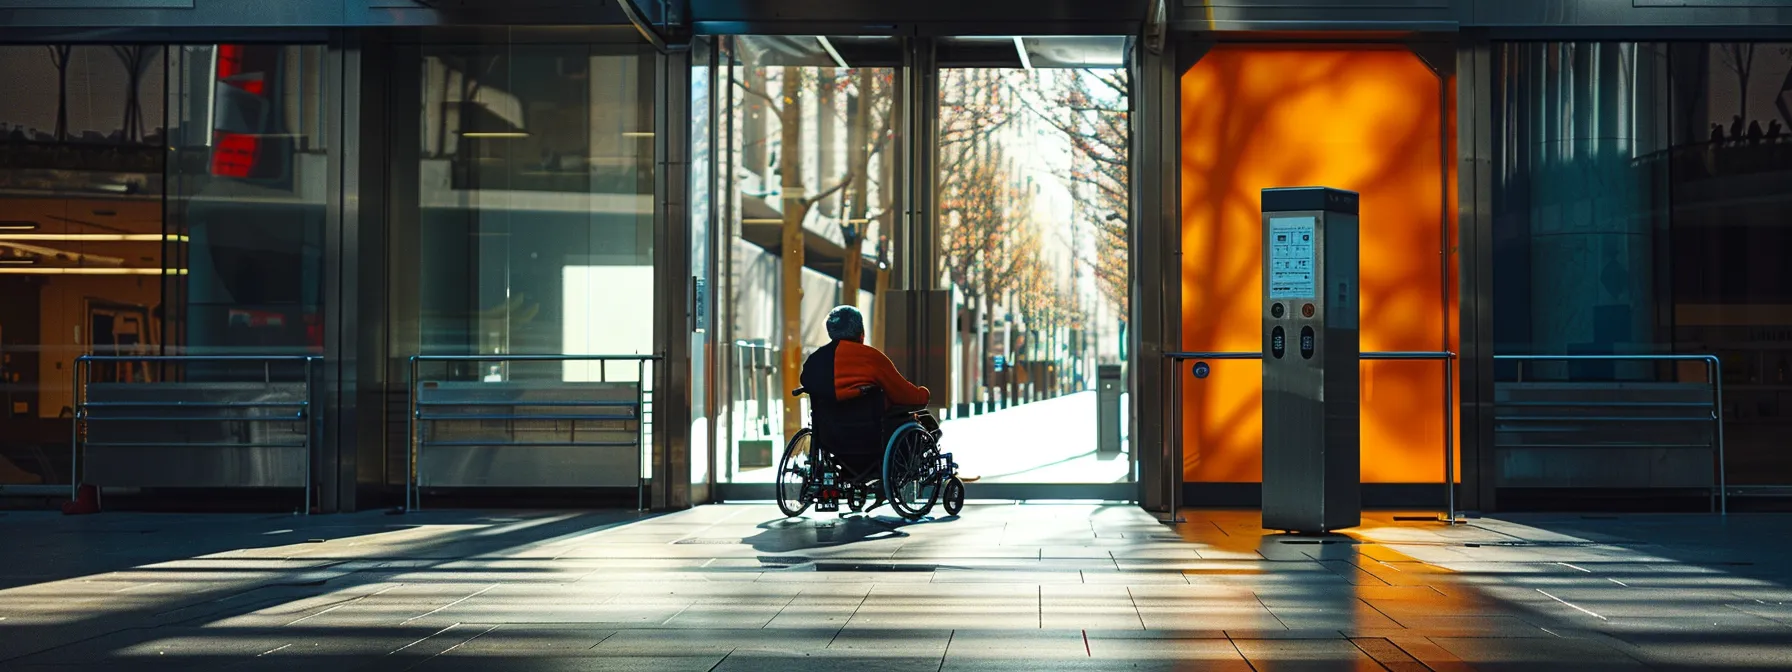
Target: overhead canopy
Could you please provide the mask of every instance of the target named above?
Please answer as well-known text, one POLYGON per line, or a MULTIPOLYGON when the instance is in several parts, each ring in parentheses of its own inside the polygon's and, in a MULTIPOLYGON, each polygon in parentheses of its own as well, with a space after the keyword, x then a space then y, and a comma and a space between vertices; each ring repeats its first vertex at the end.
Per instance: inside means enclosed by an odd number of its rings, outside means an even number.
MULTIPOLYGON (((846 253, 843 247, 818 232, 804 228, 804 266, 839 281, 843 279, 846 253)), ((782 255, 782 223, 778 219, 778 213, 764 206, 757 208, 748 207, 741 229, 742 239, 775 255, 782 255)), ((861 290, 873 291, 876 286, 876 260, 866 258, 861 268, 861 290)))
MULTIPOLYGON (((1116 68, 1125 66, 1129 36, 977 36, 941 38, 935 51, 940 67, 1073 68, 1116 68)), ((759 66, 860 67, 892 68, 902 66, 903 42, 895 37, 755 35, 739 38, 746 47, 756 50, 751 59, 759 66)))

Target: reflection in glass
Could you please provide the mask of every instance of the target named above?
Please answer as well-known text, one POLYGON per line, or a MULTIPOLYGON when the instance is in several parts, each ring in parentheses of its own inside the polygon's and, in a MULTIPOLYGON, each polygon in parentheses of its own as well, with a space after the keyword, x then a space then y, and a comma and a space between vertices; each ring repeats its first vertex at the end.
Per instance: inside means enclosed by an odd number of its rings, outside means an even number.
MULTIPOLYGON (((651 61, 628 48, 587 45, 432 45, 423 48, 418 192, 419 232, 415 250, 393 250, 416 259, 393 267, 415 267, 418 278, 422 354, 645 354, 651 352, 653 151, 651 61)), ((635 364, 560 363, 486 363, 481 370, 462 372, 486 380, 634 380, 635 364)))
MULTIPOLYGON (((1792 209, 1792 45, 1774 43, 1687 43, 1542 43, 1501 45, 1497 133, 1501 150, 1496 183, 1494 288, 1496 348, 1500 354, 1717 354, 1723 363, 1728 475, 1731 484, 1792 484, 1792 454, 1782 449, 1792 425, 1792 276, 1784 259, 1792 241, 1784 225, 1792 209)), ((1526 375, 1560 379, 1704 380, 1701 368, 1579 364, 1525 369, 1526 375)))
MULTIPOLYGON (((0 47, 0 145, 0 310, 0 484, 69 483, 68 422, 74 359, 82 355, 272 354, 321 352, 321 247, 328 145, 323 133, 322 46, 265 45, 64 45, 0 47)), ((94 366, 93 381, 154 382, 173 376, 220 378, 231 372, 212 368, 168 370, 138 362, 94 366)))

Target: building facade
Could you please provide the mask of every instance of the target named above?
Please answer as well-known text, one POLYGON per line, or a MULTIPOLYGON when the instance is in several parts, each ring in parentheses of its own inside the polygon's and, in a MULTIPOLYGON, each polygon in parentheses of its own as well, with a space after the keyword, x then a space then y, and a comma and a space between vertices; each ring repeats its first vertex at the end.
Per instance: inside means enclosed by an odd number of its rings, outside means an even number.
POLYGON ((639 502, 655 509, 769 495, 778 452, 804 411, 786 392, 829 307, 852 302, 872 317, 871 340, 935 395, 965 454, 991 451, 975 496, 1126 498, 1166 514, 1182 503, 1253 505, 1261 477, 1258 364, 1210 355, 1260 352, 1260 189, 1321 183, 1363 194, 1363 350, 1437 357, 1364 363, 1362 480, 1370 504, 1443 507, 1445 480, 1459 482, 1451 507, 1499 511, 1592 496, 1652 500, 1760 493, 1791 483, 1792 277, 1783 270, 1792 188, 1792 10, 1764 0, 1415 0, 1411 2, 1056 2, 912 9, 857 2, 782 8, 753 3, 134 0, 0 3, 0 210, 0 494, 60 494, 89 483, 149 502, 235 501, 213 490, 303 480, 316 511, 347 511, 474 495, 506 501, 639 502), (292 411, 275 430, 191 436, 157 429, 133 453, 89 422, 130 385, 264 386, 228 408, 292 411), (478 423, 456 384, 523 395, 612 395, 635 414, 580 440, 581 421, 506 407, 506 451, 474 450, 431 417, 478 423), (1571 432, 1514 410, 1553 385, 1591 385, 1629 419, 1604 429, 1585 407, 1571 432), (1721 433, 1663 419, 1663 432, 1637 432, 1653 402, 1717 415, 1721 433), (1126 392, 1111 402, 1095 392, 1101 366, 1120 366, 1126 392), (1119 424, 1096 420, 1096 403, 1123 403, 1119 424), (1096 434, 1111 430, 1124 451, 1098 456, 1096 434), (582 453, 505 461, 531 447, 582 453))

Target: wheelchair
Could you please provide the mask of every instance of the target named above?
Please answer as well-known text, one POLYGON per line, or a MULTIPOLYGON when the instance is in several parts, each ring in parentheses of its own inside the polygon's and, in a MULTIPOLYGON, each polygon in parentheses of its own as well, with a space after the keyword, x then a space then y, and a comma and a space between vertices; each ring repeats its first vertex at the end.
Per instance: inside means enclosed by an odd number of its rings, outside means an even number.
MULTIPOLYGON (((882 390, 868 386, 858 398, 811 409, 811 426, 802 428, 789 442, 779 464, 776 487, 779 510, 788 517, 798 517, 812 505, 817 512, 840 512, 843 503, 849 512, 867 513, 886 503, 904 520, 915 521, 927 516, 937 504, 943 504, 947 515, 957 515, 964 505, 965 489, 952 454, 939 451, 939 440, 943 434, 936 419, 926 410, 913 411, 893 421, 887 418, 882 390), (897 426, 885 432, 890 421, 897 426)), ((802 396, 806 391, 799 387, 791 395, 802 396)))

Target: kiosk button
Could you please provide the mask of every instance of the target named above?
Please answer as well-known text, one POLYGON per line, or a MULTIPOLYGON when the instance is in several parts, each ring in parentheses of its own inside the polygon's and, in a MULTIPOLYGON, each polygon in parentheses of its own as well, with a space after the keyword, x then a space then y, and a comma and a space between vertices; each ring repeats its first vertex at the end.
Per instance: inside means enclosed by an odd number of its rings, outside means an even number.
POLYGON ((1311 326, 1303 326, 1300 339, 1300 348, 1301 356, 1305 359, 1311 359, 1315 351, 1315 332, 1311 326))
POLYGON ((1309 318, 1313 317, 1315 310, 1314 304, 1308 303, 1303 305, 1302 312, 1303 317, 1309 318))
POLYGON ((1276 326, 1272 330, 1270 338, 1270 347, 1273 358, 1282 359, 1285 353, 1286 340, 1284 330, 1282 326, 1276 326))
POLYGON ((1278 302, 1271 305, 1271 311, 1272 318, 1280 318, 1284 317, 1286 311, 1285 311, 1284 305, 1278 302))

